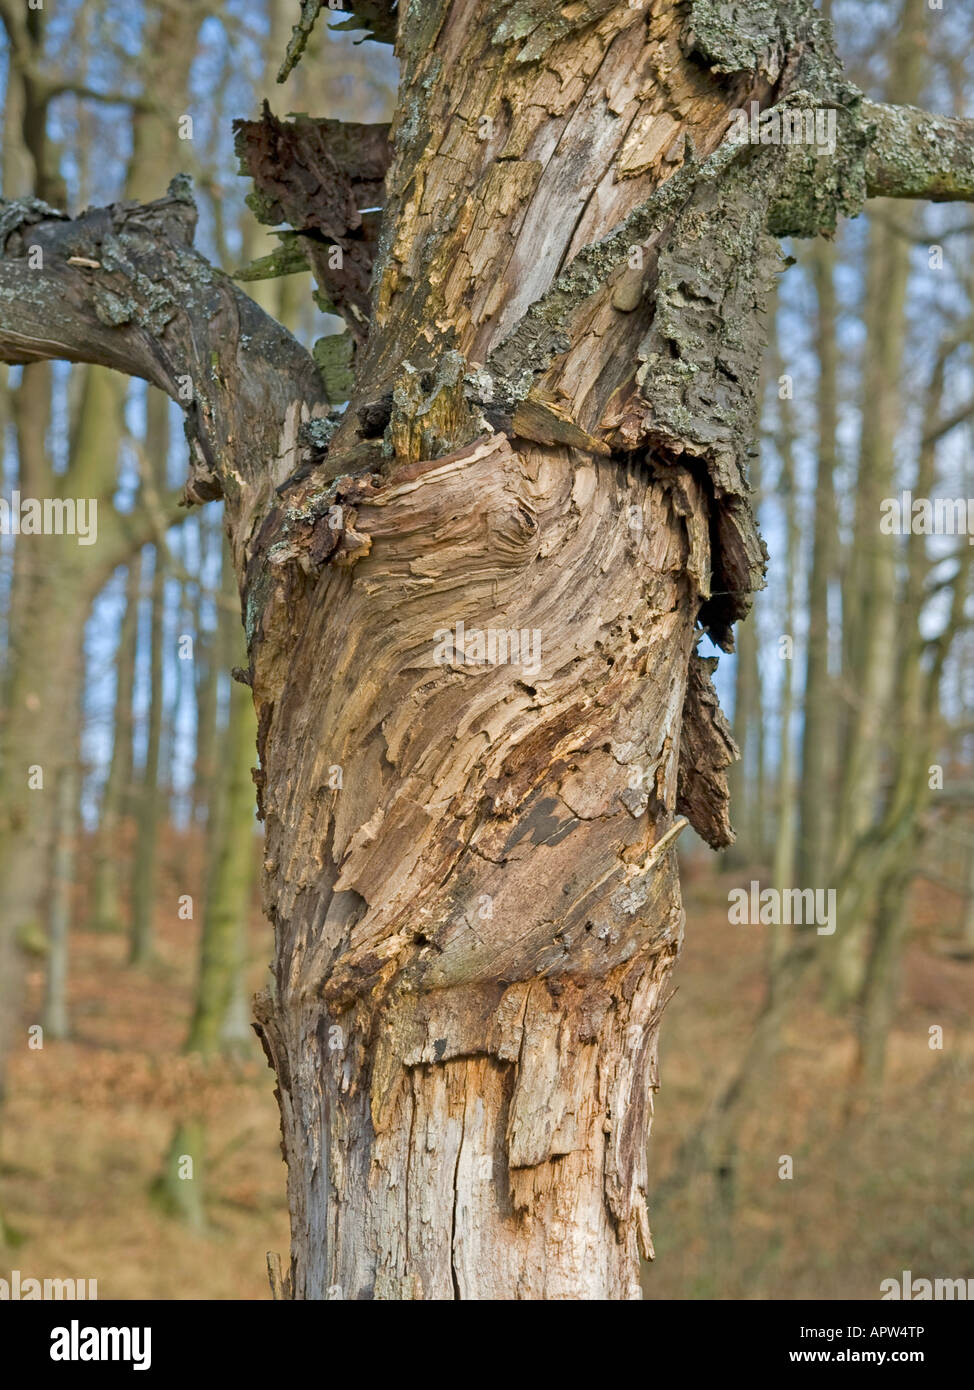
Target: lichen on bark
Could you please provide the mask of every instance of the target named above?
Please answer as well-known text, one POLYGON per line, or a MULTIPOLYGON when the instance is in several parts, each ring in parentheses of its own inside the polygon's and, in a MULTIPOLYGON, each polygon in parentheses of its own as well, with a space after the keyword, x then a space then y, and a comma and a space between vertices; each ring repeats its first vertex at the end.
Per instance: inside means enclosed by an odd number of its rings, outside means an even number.
MULTIPOLYGON (((312 358, 190 250, 185 207, 111 208, 68 222, 42 209, 12 212, 0 274, 0 353, 10 362, 59 355, 121 367, 173 393, 182 366, 199 389, 186 409, 193 450, 189 498, 222 493, 244 608, 258 730, 258 807, 266 825, 265 904, 275 932, 275 989, 258 1002, 257 1027, 278 1080, 292 1225, 291 1274, 275 1286, 294 1297, 397 1298, 638 1298, 638 1258, 650 1254, 645 1141, 658 1077, 657 1034, 683 929, 674 846, 687 818, 715 846, 730 839, 725 774, 734 747, 697 644, 702 625, 726 647, 764 563, 746 489, 765 299, 781 262, 772 234, 826 232, 871 189, 963 188, 967 128, 950 125, 940 175, 928 163, 937 122, 872 110, 840 77, 827 28, 801 0, 548 6, 524 0, 410 0, 397 24, 402 83, 378 234, 362 203, 378 194, 373 139, 306 122, 254 122, 244 136, 271 216, 284 215, 359 339, 349 409, 331 415, 312 358), (837 113, 836 154, 727 140, 733 113, 751 100, 779 114, 819 104, 837 113), (321 254, 334 244, 356 248, 353 283, 330 280, 321 254), (26 272, 25 235, 45 239, 44 274, 26 272), (918 132, 918 153, 898 159, 887 142, 899 130, 918 132), (537 660, 508 660, 513 642, 538 636, 537 660), (158 316, 155 342, 137 316, 158 316)), ((391 35, 396 5, 362 2, 351 11, 391 35)))

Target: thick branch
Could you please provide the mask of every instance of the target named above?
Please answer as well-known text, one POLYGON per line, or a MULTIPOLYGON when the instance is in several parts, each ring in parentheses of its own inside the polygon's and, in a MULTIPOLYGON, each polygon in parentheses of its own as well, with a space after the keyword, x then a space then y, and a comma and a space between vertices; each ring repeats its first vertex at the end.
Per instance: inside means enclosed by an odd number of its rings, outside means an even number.
POLYGON ((894 106, 865 101, 863 105, 863 121, 875 128, 875 134, 866 161, 867 194, 871 197, 922 198, 937 201, 974 201, 974 120, 937 115, 909 106, 894 106))
POLYGON ((102 365, 147 380, 164 391, 182 407, 192 454, 186 496, 193 503, 225 495, 231 523, 244 546, 275 489, 300 463, 298 432, 302 421, 327 410, 323 384, 310 356, 288 333, 191 247, 197 211, 183 179, 173 181, 168 196, 146 205, 120 203, 71 219, 35 199, 0 204, 0 360, 13 364, 58 359, 102 365))

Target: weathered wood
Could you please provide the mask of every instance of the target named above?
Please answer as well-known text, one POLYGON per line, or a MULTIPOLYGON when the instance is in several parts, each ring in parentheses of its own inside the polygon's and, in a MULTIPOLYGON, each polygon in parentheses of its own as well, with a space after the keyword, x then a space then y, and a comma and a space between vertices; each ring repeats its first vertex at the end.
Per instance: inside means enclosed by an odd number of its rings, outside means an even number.
POLYGON ((356 341, 364 341, 370 313, 369 288, 378 221, 375 210, 383 204, 383 180, 392 155, 387 125, 351 123, 302 116, 290 121, 277 120, 266 102, 260 121, 235 121, 235 146, 242 170, 255 180, 255 193, 247 200, 260 220, 274 227, 286 222, 301 235, 300 248, 312 268, 327 305, 344 316, 356 341))
POLYGON ((295 611, 293 561, 266 599, 252 680, 261 721, 262 805, 279 962, 276 1000, 264 1003, 260 1028, 280 1079, 292 1192, 310 1226, 335 1233, 328 1247, 293 1251, 296 1295, 366 1297, 380 1278, 388 1296, 474 1296, 634 1296, 638 1233, 646 1238, 644 1142, 654 1070, 656 1022, 682 926, 673 856, 642 867, 672 815, 677 791, 679 727, 689 654, 695 642, 688 528, 671 482, 561 451, 518 450, 497 436, 444 459, 405 466, 356 502, 355 529, 371 537, 371 550, 348 572, 327 565, 312 582, 303 648, 317 651, 315 672, 296 684, 282 667, 271 630, 295 611), (437 665, 435 634, 460 620, 468 627, 541 632, 541 668, 528 674, 509 664, 437 665), (309 1102, 330 1114, 327 1142, 316 1127, 316 1160, 306 1147, 309 1102), (627 795, 636 766, 656 809, 651 817, 627 795), (421 1217, 409 1215, 412 1184, 436 1183, 421 1217), (314 834, 305 835, 298 809, 314 805, 314 834), (329 769, 342 767, 342 790, 329 791, 329 769), (308 1184, 315 1161, 333 1176, 308 1184), (639 509, 639 532, 619 521, 639 509), (313 1100, 300 1079, 317 1076, 313 1100))
MULTIPOLYGON (((243 601, 259 742, 258 801, 267 831, 263 894, 275 931, 275 988, 258 999, 257 1025, 278 1082, 292 1224, 290 1276, 274 1275, 276 1294, 320 1298, 638 1298, 638 1255, 650 1253, 644 1145, 657 1081, 657 1031, 683 929, 674 847, 685 814, 713 844, 730 838, 724 772, 734 750, 696 644, 703 627, 726 648, 764 567, 746 486, 766 293, 780 266, 773 235, 827 232, 866 197, 876 118, 841 76, 827 27, 804 0, 750 0, 743 24, 716 0, 653 0, 643 9, 601 0, 556 9, 530 0, 415 0, 398 8, 402 84, 354 393, 344 416, 330 419, 310 358, 190 251, 184 195, 146 209, 116 208, 67 223, 45 208, 8 208, 0 277, 0 356, 104 361, 176 390, 181 363, 199 391, 187 413, 193 454, 190 499, 223 493, 243 601), (733 111, 751 101, 793 112, 817 103, 837 112, 836 152, 727 141, 733 111), (23 260, 35 235, 51 253, 33 280, 23 260)), ((305 156, 269 173, 307 240, 348 235, 305 156)), ((392 6, 355 5, 387 33, 392 6)), ((933 168, 923 127, 916 157, 933 168)), ((306 4, 297 44, 319 8, 306 4)))

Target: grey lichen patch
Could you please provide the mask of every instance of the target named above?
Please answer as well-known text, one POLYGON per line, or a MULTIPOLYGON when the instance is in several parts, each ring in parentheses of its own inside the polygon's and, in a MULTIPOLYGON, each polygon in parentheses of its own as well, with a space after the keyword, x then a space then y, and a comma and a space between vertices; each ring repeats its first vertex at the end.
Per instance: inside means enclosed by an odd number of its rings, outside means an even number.
POLYGON ((772 82, 776 82, 781 72, 787 48, 794 39, 795 12, 807 14, 806 5, 783 5, 780 0, 748 0, 745 5, 738 0, 693 0, 690 9, 688 44, 690 48, 706 60, 709 67, 720 73, 761 72, 772 82))
MULTIPOLYGON (((171 264, 163 274, 163 266, 159 264, 159 274, 150 273, 151 262, 145 257, 146 243, 141 231, 123 231, 106 233, 96 248, 102 269, 125 283, 126 293, 120 296, 111 286, 99 286, 96 292, 96 311, 103 322, 119 325, 132 321, 137 322, 155 336, 160 335, 177 311, 177 295, 184 304, 192 293, 194 276, 174 277, 171 264)), ((177 252, 176 263, 184 261, 191 263, 197 258, 180 256, 177 252)))
POLYGON ((615 8, 619 0, 582 0, 570 5, 552 5, 549 0, 501 0, 498 9, 502 14, 493 31, 492 42, 498 45, 521 43, 516 60, 522 63, 540 61, 556 42, 592 25, 615 8))
MULTIPOLYGON (((702 166, 689 147, 685 164, 626 217, 608 237, 582 248, 546 294, 536 301, 500 346, 491 355, 487 365, 495 381, 495 401, 509 406, 526 397, 534 379, 570 346, 571 318, 582 302, 598 291, 617 268, 624 264, 634 244, 645 244, 658 237, 676 212, 691 197, 702 166)), ((715 178, 739 156, 740 147, 725 144, 706 162, 715 178)))
POLYGON ((94 290, 92 300, 94 311, 100 322, 110 327, 118 327, 131 321, 135 316, 135 305, 131 299, 119 296, 106 287, 99 285, 94 290))
POLYGON ((311 523, 330 512, 337 504, 341 487, 350 483, 347 476, 333 478, 322 488, 316 488, 309 492, 300 504, 286 507, 284 515, 286 526, 298 523, 311 523))
POLYGON ((302 425, 299 432, 299 442, 315 451, 326 452, 334 435, 340 424, 341 416, 322 416, 313 418, 302 425))
POLYGON ((42 200, 31 196, 13 200, 0 200, 0 255, 6 250, 7 239, 13 232, 46 220, 68 220, 66 214, 52 207, 42 200))
POLYGON ((491 404, 494 398, 494 381, 490 372, 480 364, 470 363, 470 369, 464 378, 465 384, 472 399, 484 404, 491 404))

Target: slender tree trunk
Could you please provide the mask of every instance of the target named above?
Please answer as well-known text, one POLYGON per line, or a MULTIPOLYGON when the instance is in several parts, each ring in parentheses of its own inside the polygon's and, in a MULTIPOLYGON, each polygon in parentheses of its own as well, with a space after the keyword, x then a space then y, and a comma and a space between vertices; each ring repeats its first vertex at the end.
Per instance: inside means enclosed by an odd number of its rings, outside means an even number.
POLYGON ((850 1093, 850 1112, 858 1115, 878 1103, 885 1067, 887 1043, 900 983, 900 963, 910 924, 909 909, 909 893, 913 872, 913 858, 905 855, 903 861, 883 883, 878 898, 877 925, 870 944, 870 952, 858 1007, 857 1042, 858 1046, 856 1068, 850 1093))
MULTIPOLYGON (((793 724, 795 697, 794 685, 796 606, 796 590, 800 559, 800 532, 794 447, 795 433, 791 402, 787 398, 779 403, 780 425, 778 443, 781 465, 778 491, 783 500, 785 531, 784 565, 785 573, 782 635, 790 641, 787 650, 779 649, 782 662, 777 790, 777 823, 773 860, 773 883, 780 893, 793 888, 796 862, 796 833, 793 724)), ((780 925, 771 933, 771 988, 776 972, 788 951, 787 928, 780 925)))
POLYGON ((72 914, 72 895, 75 875, 79 785, 77 764, 67 763, 59 770, 56 793, 57 801, 54 849, 52 861, 50 897, 47 915, 47 970, 45 1000, 42 1020, 46 1036, 58 1039, 66 1038, 70 1031, 68 1006, 69 938, 72 914))
POLYGON ((114 705, 112 753, 100 808, 94 855, 89 926, 98 931, 117 931, 122 929, 123 862, 121 832, 132 806, 133 748, 133 707, 139 607, 142 569, 141 556, 135 556, 129 564, 123 600, 124 604, 115 659, 116 685, 114 705))
POLYGON ((961 940, 963 947, 974 954, 974 844, 968 850, 966 876, 967 894, 964 906, 961 934, 961 940))
MULTIPOLYGON (((226 1046, 239 1047, 250 1033, 243 1001, 248 916, 256 873, 256 844, 253 803, 253 776, 255 728, 252 698, 249 689, 233 680, 230 687, 228 724, 221 740, 220 777, 213 803, 207 847, 209 870, 200 948, 200 962, 194 1015, 186 1048, 209 1056, 226 1046)), ((220 626, 227 671, 243 653, 234 650, 242 644, 237 617, 221 609, 220 626)))
MULTIPOLYGON (((42 948, 55 830, 58 818, 55 813, 62 770, 75 752, 77 717, 71 707, 82 672, 81 636, 90 601, 81 576, 66 567, 52 565, 34 575, 29 602, 34 621, 13 662, 8 705, 0 725, 4 747, 0 837, 0 880, 3 884, 3 921, 0 930, 0 988, 4 993, 0 1005, 0 1070, 20 1014, 24 963, 22 947, 42 948), (58 680, 51 680, 51 670, 58 670, 58 680)), ((48 537, 39 537, 36 544, 48 543, 48 537)))
POLYGON ((147 965, 154 957, 154 916, 156 909, 156 859, 159 804, 159 768, 162 728, 164 611, 165 560, 162 548, 155 549, 150 602, 149 691, 146 754, 136 798, 135 815, 135 848, 133 857, 131 886, 132 918, 130 949, 130 964, 147 965))
POLYGON ((205 1156, 206 1130, 203 1121, 194 1118, 176 1125, 166 1156, 162 1173, 155 1178, 150 1187, 150 1193, 156 1203, 166 1215, 180 1221, 196 1232, 203 1232, 207 1227, 206 1206, 205 1156))
MULTIPOLYGON (((211 629, 204 624, 205 591, 201 583, 197 596, 195 612, 196 722, 196 738, 193 789, 193 823, 211 828, 217 787, 218 727, 218 697, 220 658, 220 636, 223 620, 218 610, 215 626, 211 629)), ((222 533, 208 533, 201 521, 201 546, 208 555, 211 543, 223 546, 222 533)), ((201 574, 205 572, 205 566, 201 564, 201 574)))
POLYGON ((798 844, 799 877, 804 884, 825 886, 834 851, 836 714, 833 702, 834 691, 829 669, 830 651, 829 590, 837 577, 838 539, 834 487, 838 422, 838 352, 834 274, 835 250, 826 242, 816 242, 812 248, 810 260, 817 306, 815 347, 819 370, 816 398, 818 427, 812 552, 807 601, 807 652, 802 712, 801 777, 798 793, 800 824, 798 844))

